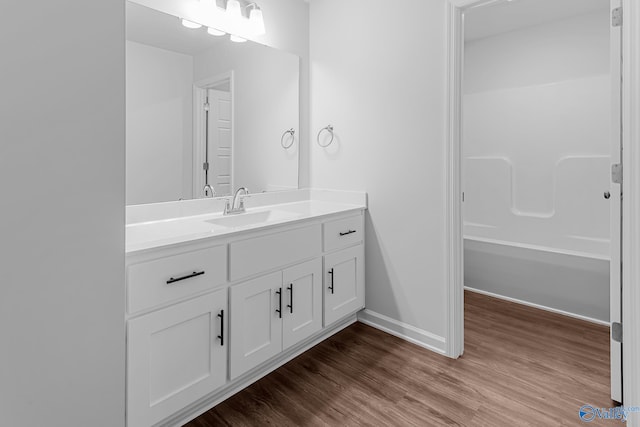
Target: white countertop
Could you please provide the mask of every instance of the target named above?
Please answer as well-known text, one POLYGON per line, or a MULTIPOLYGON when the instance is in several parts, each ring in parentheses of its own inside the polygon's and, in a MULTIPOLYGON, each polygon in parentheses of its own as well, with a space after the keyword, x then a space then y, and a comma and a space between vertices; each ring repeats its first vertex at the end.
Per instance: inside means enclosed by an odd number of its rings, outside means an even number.
POLYGON ((205 239, 228 237, 234 234, 249 231, 256 231, 270 228, 333 215, 366 209, 366 203, 350 203, 322 200, 305 200, 296 202, 267 205, 247 209, 246 213, 224 216, 220 211, 196 215, 133 223, 126 225, 126 254, 131 255, 144 251, 205 239))

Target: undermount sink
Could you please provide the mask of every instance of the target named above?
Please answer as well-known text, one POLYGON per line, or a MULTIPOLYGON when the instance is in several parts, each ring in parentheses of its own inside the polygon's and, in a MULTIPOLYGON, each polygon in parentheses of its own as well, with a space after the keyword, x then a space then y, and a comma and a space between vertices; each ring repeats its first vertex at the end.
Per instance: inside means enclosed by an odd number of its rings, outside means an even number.
POLYGON ((278 210, 266 210, 268 211, 253 212, 231 215, 208 220, 206 222, 210 224, 216 225, 221 227, 234 228, 256 225, 285 220, 292 219, 298 216, 297 214, 278 210))

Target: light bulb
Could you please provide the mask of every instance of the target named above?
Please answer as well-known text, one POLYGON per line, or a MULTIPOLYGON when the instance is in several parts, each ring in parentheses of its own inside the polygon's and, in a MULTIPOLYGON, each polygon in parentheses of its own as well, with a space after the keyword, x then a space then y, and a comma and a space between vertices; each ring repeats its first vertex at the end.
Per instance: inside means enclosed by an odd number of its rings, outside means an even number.
POLYGON ((232 42, 241 43, 246 42, 247 40, 247 39, 234 35, 230 35, 230 39, 232 42))
POLYGON ((202 25, 195 22, 184 19, 181 20, 183 26, 187 28, 193 29, 197 29, 201 27, 202 25))
POLYGON ((222 31, 218 30, 214 28, 208 27, 207 30, 208 34, 215 36, 224 36, 226 33, 222 31))
POLYGON ((263 15, 261 9, 254 7, 250 12, 249 18, 249 22, 253 32, 257 35, 261 35, 265 34, 265 28, 264 24, 263 15))
POLYGON ((234 19, 238 19, 242 17, 241 6, 238 0, 228 0, 227 2, 226 9, 226 13, 230 18, 234 19))

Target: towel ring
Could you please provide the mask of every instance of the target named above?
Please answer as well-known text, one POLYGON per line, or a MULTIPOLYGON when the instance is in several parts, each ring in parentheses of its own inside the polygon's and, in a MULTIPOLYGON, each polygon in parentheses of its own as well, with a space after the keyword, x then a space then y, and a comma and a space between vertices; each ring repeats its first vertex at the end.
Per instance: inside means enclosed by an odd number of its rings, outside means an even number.
POLYGON ((281 138, 281 145, 284 149, 288 149, 294 144, 295 138, 295 130, 292 128, 284 132, 281 138), (285 137, 289 133, 291 137, 291 141, 290 144, 286 145, 284 141, 285 137))
POLYGON ((329 146, 330 145, 331 145, 334 140, 334 129, 332 125, 328 125, 320 130, 317 136, 317 141, 319 146, 324 148, 329 146), (323 131, 326 131, 330 133, 331 137, 330 141, 326 144, 322 144, 320 141, 320 137, 323 131))

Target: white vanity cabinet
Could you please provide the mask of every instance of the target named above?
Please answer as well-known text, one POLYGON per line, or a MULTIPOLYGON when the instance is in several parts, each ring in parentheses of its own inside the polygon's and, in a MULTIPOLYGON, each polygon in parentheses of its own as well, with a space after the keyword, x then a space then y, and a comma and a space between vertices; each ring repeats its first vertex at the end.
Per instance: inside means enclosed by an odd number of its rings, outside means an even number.
POLYGON ((227 288, 129 320, 127 326, 128 337, 127 352, 127 422, 128 427, 153 425, 225 384, 227 377, 227 288))
POLYGON ((284 301, 283 322, 283 350, 287 349, 309 337, 322 329, 322 260, 319 258, 314 260, 288 269, 283 272, 283 297, 284 301))
POLYGON ((233 286, 230 290, 230 308, 231 312, 230 329, 232 336, 230 355, 231 359, 230 368, 230 378, 233 379, 250 369, 264 362, 279 353, 282 349, 282 321, 275 312, 281 299, 281 294, 276 293, 282 291, 282 272, 277 272, 233 286))
POLYGON ((325 286, 324 325, 328 326, 349 314, 364 308, 364 250, 362 244, 354 247, 325 256, 325 286))
POLYGON ((304 340, 322 329, 322 275, 321 270, 322 260, 318 258, 296 266, 233 286, 230 290, 230 304, 231 314, 230 325, 232 338, 230 352, 230 376, 232 380, 273 357, 284 350, 304 340))
POLYGON ((357 312, 364 307, 364 288, 363 209, 351 209, 343 213, 251 230, 241 230, 214 237, 141 250, 127 255, 127 427, 147 427, 159 425, 179 425, 189 420, 191 415, 226 398, 342 328, 355 321, 357 312))

